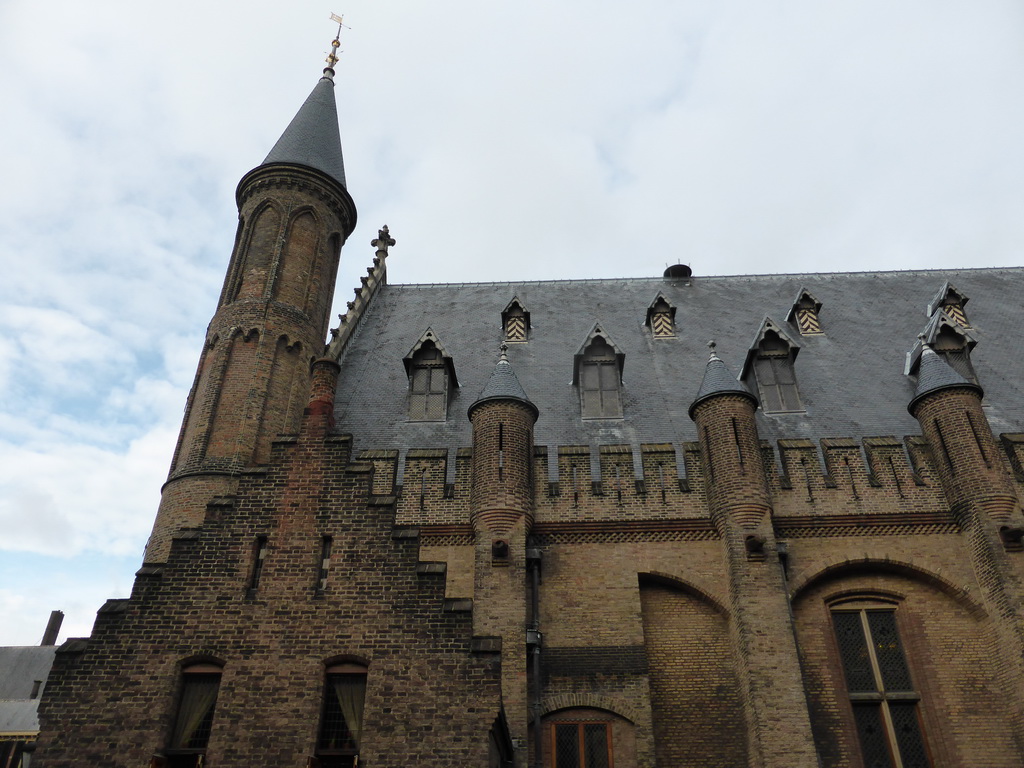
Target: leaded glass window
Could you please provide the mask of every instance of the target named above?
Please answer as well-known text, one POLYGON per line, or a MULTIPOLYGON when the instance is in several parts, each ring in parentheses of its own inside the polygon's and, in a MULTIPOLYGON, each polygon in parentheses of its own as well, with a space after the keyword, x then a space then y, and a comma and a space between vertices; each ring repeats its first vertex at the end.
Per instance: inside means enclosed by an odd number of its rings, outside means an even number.
POLYGON ((554 768, 612 768, 611 759, 611 736, 609 722, 559 722, 552 725, 552 751, 554 768))
POLYGON ((831 615, 865 768, 931 768, 919 720, 919 695, 914 689, 896 624, 895 609, 864 609, 855 610, 837 610, 831 615))

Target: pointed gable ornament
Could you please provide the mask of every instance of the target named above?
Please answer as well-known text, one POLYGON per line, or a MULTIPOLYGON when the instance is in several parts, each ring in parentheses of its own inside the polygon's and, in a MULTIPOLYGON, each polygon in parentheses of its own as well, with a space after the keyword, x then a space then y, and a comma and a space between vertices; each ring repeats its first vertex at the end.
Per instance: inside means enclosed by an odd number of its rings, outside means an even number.
POLYGON ((822 305, 807 289, 801 288, 786 318, 787 322, 794 323, 797 327, 801 335, 820 335, 824 333, 819 316, 822 305))
POLYGON ((964 328, 971 328, 965 313, 965 305, 970 299, 947 280, 932 299, 927 308, 928 317, 932 317, 940 310, 946 314, 950 319, 964 328))
POLYGON ((800 344, 779 324, 766 316, 758 330, 748 350, 739 378, 745 381, 750 371, 758 354, 775 353, 781 356, 788 356, 789 360, 794 361, 801 348, 800 344))
POLYGON ((618 377, 621 382, 625 355, 612 339, 604 330, 600 321, 595 323, 574 356, 574 366, 572 384, 577 385, 579 381, 581 362, 598 347, 609 355, 613 356, 617 367, 618 377))
POLYGON ((414 360, 418 353, 425 347, 433 347, 437 351, 450 378, 451 384, 455 387, 459 386, 454 366, 453 358, 448 354, 435 333, 428 327, 402 360, 408 375, 412 375, 414 360))
POLYGON ((676 308, 670 304, 664 294, 659 292, 648 308, 646 314, 645 325, 651 329, 654 338, 671 338, 676 336, 675 325, 676 308))

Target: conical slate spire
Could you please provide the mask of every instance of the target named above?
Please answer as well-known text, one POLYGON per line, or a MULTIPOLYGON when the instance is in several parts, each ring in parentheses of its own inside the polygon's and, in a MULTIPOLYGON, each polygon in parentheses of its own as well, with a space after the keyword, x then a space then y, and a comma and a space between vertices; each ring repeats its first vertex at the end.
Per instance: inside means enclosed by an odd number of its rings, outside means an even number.
POLYGON ((302 165, 321 171, 337 181, 344 187, 346 183, 333 79, 325 75, 318 82, 306 100, 263 162, 262 166, 280 163, 302 165))
POLYGON ((917 405, 925 396, 937 391, 953 388, 964 387, 976 390, 980 397, 984 394, 981 387, 963 376, 954 369, 928 345, 923 345, 918 371, 918 381, 914 396, 907 407, 912 416, 917 405))
POLYGON ((480 396, 471 404, 468 410, 469 415, 480 405, 487 401, 498 400, 514 400, 524 403, 534 412, 535 416, 539 415, 539 410, 527 396, 514 372, 506 354, 507 346, 502 344, 500 358, 492 374, 480 396))
POLYGON ((688 412, 691 419, 693 420, 695 408, 705 400, 718 395, 727 394, 737 394, 745 396, 752 400, 756 408, 758 404, 757 399, 745 385, 734 376, 725 364, 716 354, 714 342, 708 342, 711 349, 710 358, 707 363, 704 376, 696 397, 689 407, 688 412))

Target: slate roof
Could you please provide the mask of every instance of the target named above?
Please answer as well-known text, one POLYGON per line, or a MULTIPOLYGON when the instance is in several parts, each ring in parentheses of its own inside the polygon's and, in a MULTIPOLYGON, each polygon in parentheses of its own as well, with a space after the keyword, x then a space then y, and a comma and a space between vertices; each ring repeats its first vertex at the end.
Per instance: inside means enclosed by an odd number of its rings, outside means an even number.
POLYGON ((14 646, 0 648, 0 735, 34 733, 39 729, 37 713, 38 697, 42 692, 42 685, 36 699, 30 699, 35 681, 46 681, 54 660, 56 646, 14 646))
POLYGON ((913 414, 916 404, 926 395, 942 390, 957 387, 966 387, 976 390, 979 394, 983 394, 981 387, 969 381, 956 371, 930 347, 925 346, 921 355, 918 371, 918 381, 914 396, 908 406, 908 411, 913 414))
POLYGON ((538 409, 529 398, 517 378, 504 352, 496 365, 483 391, 467 410, 469 414, 478 405, 491 400, 515 400, 527 404, 536 414, 538 409))
POLYGON ((261 165, 280 163, 303 165, 323 172, 345 186, 346 182, 333 80, 324 76, 318 82, 261 165))
POLYGON ((915 393, 916 379, 903 374, 907 352, 916 344, 930 299, 947 279, 972 296, 972 326, 979 341, 971 359, 986 394, 986 412, 995 432, 1024 432, 1024 349, 1021 341, 1023 268, 708 277, 674 280, 659 278, 382 286, 344 351, 336 405, 337 429, 353 434, 356 449, 452 448, 472 445, 467 407, 484 388, 493 368, 493 351, 502 340, 501 311, 515 295, 532 315, 529 341, 509 345, 508 354, 519 381, 540 412, 534 435, 538 446, 632 444, 694 441, 697 433, 686 413, 703 378, 707 360, 706 341, 713 338, 723 359, 741 361, 765 316, 786 317, 796 293, 805 288, 822 302, 820 317, 825 334, 802 336, 793 324, 785 325, 802 346, 795 367, 804 412, 771 414, 758 411, 759 434, 766 439, 920 435, 920 427, 906 410, 915 393), (578 388, 572 385, 573 356, 597 321, 624 353, 621 419, 581 419, 578 388), (460 386, 453 392, 446 422, 407 422, 408 380, 402 358, 428 326, 432 328, 458 368, 460 386), (655 338, 644 324, 647 308, 660 291, 677 310, 675 338, 655 338))
POLYGON ((722 360, 713 352, 706 365, 704 375, 698 392, 688 409, 688 414, 692 419, 696 405, 711 397, 723 394, 739 394, 747 397, 757 403, 757 399, 746 385, 735 377, 722 360))

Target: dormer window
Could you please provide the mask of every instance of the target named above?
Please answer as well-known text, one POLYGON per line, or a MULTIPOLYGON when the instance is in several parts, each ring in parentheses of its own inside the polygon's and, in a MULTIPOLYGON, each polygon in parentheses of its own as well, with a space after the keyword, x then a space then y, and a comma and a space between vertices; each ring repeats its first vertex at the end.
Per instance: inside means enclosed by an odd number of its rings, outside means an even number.
POLYGON ((904 372, 908 375, 917 375, 923 343, 929 345, 937 354, 941 355, 952 368, 969 381, 978 384, 978 377, 971 360, 971 352, 978 342, 974 332, 963 326, 947 313, 942 307, 938 307, 919 337, 917 342, 907 355, 907 364, 904 372))
POLYGON ((597 337, 586 350, 580 363, 579 382, 581 401, 581 413, 583 418, 616 418, 622 416, 619 370, 614 349, 602 337, 597 337))
POLYGON ((810 292, 802 288, 790 311, 787 320, 796 324, 801 335, 820 335, 824 333, 819 316, 822 305, 810 292))
POLYGON ((527 342, 530 324, 530 318, 529 314, 517 298, 513 298, 502 314, 502 323, 504 334, 504 341, 509 342, 527 342))
POLYGON ((648 309, 645 324, 651 328, 653 338, 672 338, 676 336, 674 320, 676 311, 675 307, 671 306, 665 297, 659 294, 648 309))
POLYGON ((595 324, 574 357, 573 384, 579 388, 582 419, 606 418, 622 418, 621 392, 622 372, 625 356, 599 324, 595 324))
POLYGON ((448 379, 441 353, 433 344, 427 343, 414 356, 410 378, 409 419, 415 421, 443 421, 446 417, 448 394, 448 379))
POLYGON ((804 410, 800 399, 794 366, 795 358, 800 347, 786 334, 784 330, 770 319, 766 317, 755 339, 754 344, 748 352, 741 379, 748 380, 748 376, 752 373, 756 381, 761 406, 765 413, 796 412, 804 410))
POLYGON ((965 312, 965 305, 969 301, 968 297, 947 281, 941 287, 928 306, 927 313, 931 318, 940 310, 946 314, 952 321, 966 329, 972 328, 965 312))
POLYGON ((453 388, 458 386, 451 357, 447 355, 432 330, 428 329, 403 361, 409 377, 409 390, 408 417, 410 421, 445 421, 447 414, 447 407, 453 388))

